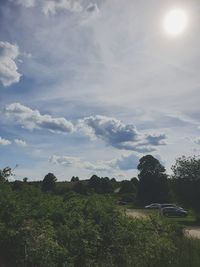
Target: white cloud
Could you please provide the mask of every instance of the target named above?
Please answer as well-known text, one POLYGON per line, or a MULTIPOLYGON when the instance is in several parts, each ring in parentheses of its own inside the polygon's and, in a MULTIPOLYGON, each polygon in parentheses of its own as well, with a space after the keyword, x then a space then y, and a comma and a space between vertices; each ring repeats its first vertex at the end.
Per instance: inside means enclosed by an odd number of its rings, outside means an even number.
POLYGON ((80 12, 84 9, 83 8, 81 4, 81 1, 71 0, 29 0, 18 0, 16 3, 25 7, 33 7, 38 6, 42 11, 45 15, 55 14, 60 11, 80 12))
POLYGON ((41 115, 39 111, 37 110, 33 110, 30 108, 20 104, 21 103, 13 103, 11 104, 6 106, 5 110, 4 111, 7 116, 15 120, 23 126, 24 128, 32 130, 35 129, 46 129, 52 132, 65 133, 72 132, 73 130, 73 126, 71 122, 62 117, 58 118, 54 118, 50 115, 41 115))
POLYGON ((27 146, 27 145, 26 141, 19 139, 15 139, 14 142, 18 145, 23 147, 27 146))
POLYGON ((119 168, 121 170, 126 170, 137 169, 137 166, 139 162, 139 157, 140 159, 139 155, 135 154, 132 154, 124 156, 122 154, 121 158, 115 160, 115 166, 119 168))
POLYGON ((49 158, 49 162, 59 165, 65 166, 68 167, 73 166, 77 166, 81 164, 81 159, 77 157, 61 156, 54 155, 49 158))
POLYGON ((12 143, 8 140, 1 137, 0 138, 0 145, 4 146, 9 145, 12 143))
POLYGON ((100 161, 93 163, 86 161, 78 157, 62 156, 61 156, 54 155, 49 158, 49 162, 50 162, 57 165, 68 167, 72 167, 89 170, 92 171, 107 171, 112 167, 106 162, 100 162, 100 161))
POLYGON ((52 0, 47 0, 45 1, 41 1, 42 11, 43 11, 45 15, 54 14, 55 14, 59 11, 67 11, 76 12, 80 12, 82 11, 82 7, 80 3, 78 1, 72 0, 56 0, 58 1, 52 0))
POLYGON ((1 83, 5 86, 9 86, 13 84, 14 83, 19 82, 21 75, 18 71, 18 68, 15 61, 19 55, 19 49, 17 45, 14 45, 7 42, 4 42, 0 41, 0 79, 1 83))
POLYGON ((103 116, 96 115, 98 116, 92 116, 84 118, 78 121, 78 125, 79 129, 86 133, 92 139, 99 138, 106 142, 107 145, 120 149, 129 150, 140 152, 150 152, 155 150, 157 145, 158 146, 167 144, 163 141, 166 139, 166 135, 161 133, 153 134, 143 134, 138 131, 134 125, 130 124, 126 124, 114 118, 103 116))
POLYGON ((16 0, 17 4, 22 5, 26 7, 33 7, 35 5, 36 1, 34 0, 17 0, 17 2, 16 0))
POLYGON ((195 143, 199 145, 200 145, 200 137, 199 137, 195 139, 194 142, 195 143))

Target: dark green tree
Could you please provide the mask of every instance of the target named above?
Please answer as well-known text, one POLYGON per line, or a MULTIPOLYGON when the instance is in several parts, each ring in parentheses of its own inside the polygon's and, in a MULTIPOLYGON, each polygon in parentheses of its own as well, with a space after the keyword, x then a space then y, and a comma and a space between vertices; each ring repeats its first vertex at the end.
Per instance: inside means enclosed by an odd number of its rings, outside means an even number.
POLYGON ((151 155, 146 155, 140 159, 138 166, 139 173, 138 178, 139 178, 138 191, 138 199, 141 204, 147 204, 155 202, 162 202, 160 203, 167 201, 169 197, 169 191, 167 177, 164 166, 160 163, 158 159, 155 158, 151 155))
POLYGON ((200 158, 198 157, 192 156, 194 157, 187 157, 183 156, 179 158, 178 158, 172 168, 174 174, 173 175, 172 183, 175 194, 177 196, 177 200, 182 203, 186 206, 191 207, 199 211, 200 211, 200 158))
POLYGON ((131 181, 125 180, 123 181, 122 181, 120 185, 120 189, 119 193, 121 194, 128 193, 135 193, 136 191, 136 189, 134 185, 131 181))
POLYGON ((79 194, 86 195, 88 194, 88 189, 87 185, 83 182, 81 181, 77 181, 79 182, 76 182, 73 188, 74 191, 79 194))
POLYGON ((101 178, 96 175, 93 175, 90 179, 88 183, 88 187, 94 191, 94 192, 99 193, 101 192, 101 178))
POLYGON ((57 178, 56 177, 53 173, 48 173, 44 178, 42 182, 42 190, 45 191, 53 191, 55 189, 56 185, 57 178))
POLYGON ((0 170, 0 182, 4 182, 8 181, 8 178, 12 175, 12 171, 10 167, 5 167, 4 169, 0 170))
POLYGON ((113 191, 113 186, 111 180, 107 177, 103 177, 105 178, 101 178, 101 193, 112 193, 113 191))
POLYGON ((71 182, 78 182, 79 181, 79 177, 77 176, 78 177, 73 176, 71 179, 71 182))

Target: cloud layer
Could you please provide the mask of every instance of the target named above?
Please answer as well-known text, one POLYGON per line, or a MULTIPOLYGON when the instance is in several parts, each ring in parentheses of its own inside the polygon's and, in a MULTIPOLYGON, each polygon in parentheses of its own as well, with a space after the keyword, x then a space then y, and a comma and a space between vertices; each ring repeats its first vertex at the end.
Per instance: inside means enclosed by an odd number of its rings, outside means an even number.
POLYGON ((0 41, 0 82, 5 86, 9 86, 13 84, 14 83, 19 82, 21 75, 18 71, 18 68, 16 64, 16 60, 19 55, 19 49, 17 45, 10 44, 9 42, 4 42, 0 41))
POLYGON ((6 106, 5 111, 4 111, 6 115, 21 124, 21 126, 25 128, 30 130, 37 129, 44 129, 48 130, 52 132, 64 133, 68 133, 73 131, 73 127, 72 123, 67 120, 66 119, 61 117, 59 118, 54 118, 50 115, 41 115, 39 111, 37 110, 33 110, 30 108, 19 103, 13 103, 11 104, 6 106))
POLYGON ((132 154, 128 155, 124 155, 119 158, 110 160, 111 161, 100 161, 92 162, 86 161, 78 157, 62 156, 54 155, 49 158, 49 162, 58 165, 65 167, 71 167, 88 170, 92 172, 111 172, 115 170, 115 169, 122 170, 124 171, 137 169, 137 166, 139 162, 139 156, 135 154, 132 154))

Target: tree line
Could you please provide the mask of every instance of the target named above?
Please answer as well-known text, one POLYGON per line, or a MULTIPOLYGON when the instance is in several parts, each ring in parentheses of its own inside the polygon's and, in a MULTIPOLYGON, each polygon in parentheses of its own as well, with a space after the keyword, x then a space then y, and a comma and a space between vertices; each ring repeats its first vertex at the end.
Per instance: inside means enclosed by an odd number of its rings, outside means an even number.
MULTIPOLYGON (((128 180, 118 181, 114 178, 104 177, 98 177, 97 175, 93 175, 90 179, 81 180, 76 176, 71 177, 71 182, 58 182, 57 179, 53 173, 49 173, 44 177, 43 181, 35 182, 29 182, 31 184, 40 187, 43 192, 53 192, 58 195, 63 195, 71 191, 84 195, 88 195, 93 193, 102 194, 113 194, 114 192, 118 194, 122 202, 131 202, 139 206, 143 206, 152 203, 158 203, 173 202, 181 204, 186 207, 194 209, 199 212, 200 210, 200 158, 194 156, 192 157, 185 157, 185 156, 178 158, 172 167, 173 175, 167 175, 165 167, 160 162, 160 161, 151 155, 146 155, 141 158, 137 167, 138 171, 138 176, 128 180)), ((11 174, 11 169, 7 167, 0 171, 0 182, 7 182, 9 177, 11 174)), ((28 179, 24 177, 23 184, 21 181, 16 181, 12 183, 14 189, 20 188, 21 185, 28 182, 28 179)))

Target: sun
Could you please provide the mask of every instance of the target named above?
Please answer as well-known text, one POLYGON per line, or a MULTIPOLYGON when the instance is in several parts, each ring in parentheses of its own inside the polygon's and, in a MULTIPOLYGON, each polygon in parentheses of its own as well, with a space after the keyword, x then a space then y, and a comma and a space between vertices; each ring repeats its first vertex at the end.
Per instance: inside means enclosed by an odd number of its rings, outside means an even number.
POLYGON ((176 8, 177 9, 173 9, 167 13, 164 19, 164 28, 167 34, 171 35, 172 36, 177 36, 183 33, 185 30, 187 26, 188 22, 188 17, 186 12, 182 9, 176 8))

